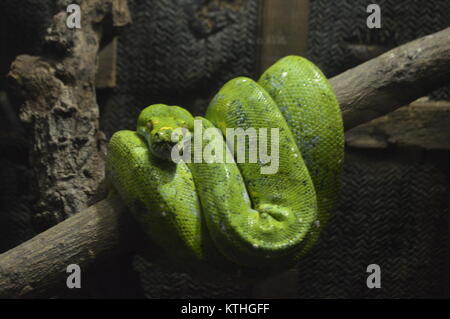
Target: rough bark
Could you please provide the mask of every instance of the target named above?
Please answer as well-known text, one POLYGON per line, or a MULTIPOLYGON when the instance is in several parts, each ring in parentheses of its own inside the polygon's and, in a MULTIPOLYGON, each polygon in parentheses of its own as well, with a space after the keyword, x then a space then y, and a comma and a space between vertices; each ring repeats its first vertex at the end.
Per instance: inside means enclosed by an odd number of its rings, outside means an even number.
MULTIPOLYGON (((0 274, 0 298, 20 298, 30 296, 47 296, 65 284, 65 279, 68 275, 65 270, 69 264, 79 264, 83 272, 87 269, 84 266, 121 251, 119 248, 121 243, 122 231, 120 227, 121 212, 123 208, 121 201, 115 198, 110 198, 102 201, 90 207, 81 213, 76 215, 38 235, 32 239, 33 242, 28 241, 1 255, 0 274)), ((127 243, 131 242, 128 237, 127 243)))
MULTIPOLYGON (((86 269, 96 261, 96 257, 113 253, 117 254, 126 250, 133 249, 133 241, 119 236, 120 223, 118 217, 124 209, 119 199, 111 197, 98 203, 4 254, 0 255, 0 296, 9 297, 36 296, 48 295, 51 288, 65 283, 66 275, 63 271, 70 263, 77 263, 82 269, 86 269)), ((418 40, 387 53, 332 79, 332 83, 344 112, 344 121, 347 129, 361 123, 382 115, 418 98, 438 86, 448 82, 450 75, 450 28, 433 35, 418 40)), ((124 237, 134 235, 134 231, 128 230, 124 237)))
POLYGON ((104 158, 106 141, 99 129, 99 109, 96 101, 95 86, 95 77, 97 66, 97 55, 104 32, 123 26, 130 22, 126 1, 118 0, 86 0, 78 1, 81 11, 81 29, 71 29, 65 24, 69 15, 66 11, 67 5, 75 1, 58 1, 61 11, 56 14, 45 38, 45 45, 49 54, 44 56, 21 55, 12 63, 9 78, 19 94, 23 97, 24 101, 20 111, 20 119, 26 123, 27 131, 32 147, 30 151, 30 159, 34 177, 34 194, 37 199, 36 218, 41 228, 47 228, 84 209, 90 205, 100 183, 104 178, 104 158))
POLYGON ((372 121, 361 125, 351 130, 346 133, 346 145, 350 147, 372 149, 381 149, 393 146, 406 147, 413 147, 428 150, 450 150, 450 103, 445 101, 419 101, 411 104, 372 121))

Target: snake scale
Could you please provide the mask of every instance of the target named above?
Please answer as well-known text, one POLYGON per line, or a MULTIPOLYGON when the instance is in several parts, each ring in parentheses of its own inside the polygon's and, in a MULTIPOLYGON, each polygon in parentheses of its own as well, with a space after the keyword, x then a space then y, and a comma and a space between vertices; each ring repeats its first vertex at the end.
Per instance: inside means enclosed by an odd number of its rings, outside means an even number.
MULTIPOLYGON (((278 61, 264 72, 258 82, 246 77, 233 78, 223 86, 209 104, 205 117, 194 117, 182 107, 157 104, 145 108, 139 116, 136 131, 118 131, 110 138, 107 160, 107 176, 145 232, 151 240, 164 250, 169 265, 198 275, 214 277, 218 274, 236 275, 245 278, 264 276, 285 270, 292 266, 312 247, 329 218, 337 198, 344 153, 343 124, 339 105, 327 79, 313 63, 302 57, 288 56, 278 61), (273 174, 262 174, 260 169, 268 165, 263 161, 244 161, 204 162, 172 161, 168 155, 179 140, 172 140, 172 135, 178 127, 193 132, 195 119, 203 129, 218 128, 225 139, 228 128, 257 129, 278 128, 279 153, 278 170, 273 174)), ((201 138, 216 146, 228 155, 234 152, 227 143, 219 143, 219 138, 205 135, 201 138)), ((258 144, 245 143, 246 151, 254 151, 258 144)))

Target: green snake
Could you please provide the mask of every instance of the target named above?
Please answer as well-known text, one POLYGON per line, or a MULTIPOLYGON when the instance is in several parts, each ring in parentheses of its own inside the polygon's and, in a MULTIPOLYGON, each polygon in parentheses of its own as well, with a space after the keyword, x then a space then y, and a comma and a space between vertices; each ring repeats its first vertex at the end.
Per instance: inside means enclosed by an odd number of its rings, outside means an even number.
MULTIPOLYGON (((150 239, 163 249, 169 263, 194 274, 224 273, 229 275, 254 276, 272 274, 292 267, 314 244, 333 210, 337 197, 344 153, 343 125, 339 104, 325 76, 311 61, 297 56, 287 56, 268 68, 257 82, 245 77, 234 78, 223 86, 209 104, 205 117, 194 117, 182 107, 157 104, 144 108, 138 118, 136 131, 118 131, 110 138, 107 160, 107 175, 112 184, 150 239), (262 169, 268 165, 267 161, 236 160, 237 147, 223 142, 227 135, 227 128, 256 129, 278 128, 278 166, 275 174, 263 174, 262 169), (205 132, 209 127, 221 133, 201 136, 204 152, 207 145, 214 146, 212 154, 231 155, 232 161, 205 161, 195 160, 174 162, 170 157, 174 148, 182 149, 180 134, 174 138, 174 132, 182 128, 195 138, 195 120, 205 132)), ((260 144, 244 136, 244 151, 255 151, 260 144)), ((271 145, 273 137, 268 133, 265 140, 271 145)), ((183 151, 193 155, 192 147, 183 151)))

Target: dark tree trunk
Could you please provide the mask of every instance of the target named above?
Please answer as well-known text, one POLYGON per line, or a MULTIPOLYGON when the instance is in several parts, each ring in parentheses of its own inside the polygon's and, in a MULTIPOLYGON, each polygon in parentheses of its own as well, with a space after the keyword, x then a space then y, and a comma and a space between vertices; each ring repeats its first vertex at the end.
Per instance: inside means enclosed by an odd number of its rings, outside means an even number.
POLYGON ((106 31, 129 24, 130 20, 126 0, 85 0, 78 2, 81 9, 81 29, 70 29, 66 24, 68 14, 66 10, 68 4, 75 1, 59 1, 60 12, 56 14, 45 38, 46 56, 38 56, 20 55, 12 64, 9 78, 24 101, 20 111, 20 117, 26 124, 27 131, 32 147, 30 151, 30 160, 34 176, 33 190, 37 201, 35 215, 41 230, 47 228, 88 207, 93 201, 104 176, 105 137, 99 129, 99 110, 96 99, 95 86, 95 77, 97 66, 98 52, 102 42, 102 36, 106 31))

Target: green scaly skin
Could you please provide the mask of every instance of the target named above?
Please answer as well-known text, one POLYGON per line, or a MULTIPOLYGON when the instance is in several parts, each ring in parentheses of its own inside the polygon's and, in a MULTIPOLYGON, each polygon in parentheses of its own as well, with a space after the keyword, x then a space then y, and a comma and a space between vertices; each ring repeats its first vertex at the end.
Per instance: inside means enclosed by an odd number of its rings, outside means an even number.
MULTIPOLYGON (((178 106, 152 105, 143 110, 139 117, 136 131, 118 131, 110 139, 107 162, 108 177, 149 237, 167 252, 168 262, 194 274, 215 276, 216 271, 246 278, 263 276, 288 269, 317 241, 319 233, 328 220, 337 197, 343 159, 343 124, 339 106, 328 82, 319 69, 306 59, 295 56, 288 56, 278 61, 265 72, 257 83, 248 78, 240 77, 227 82, 210 103, 204 118, 195 118, 186 110, 178 106), (228 163, 175 163, 170 160, 170 151, 175 143, 171 141, 172 131, 181 127, 193 132, 194 119, 201 120, 203 130, 216 127, 225 137, 227 128, 269 128, 268 139, 270 144, 270 128, 279 128, 279 167, 276 174, 261 174, 262 162, 228 163)), ((215 145, 225 153, 230 151, 222 139, 207 136, 202 145, 215 145)), ((246 143, 247 150, 255 147, 255 143, 246 143)))

